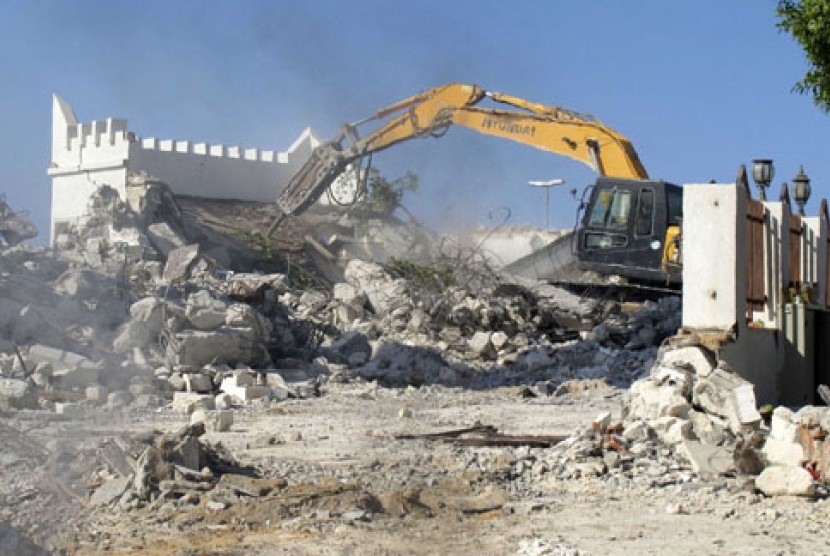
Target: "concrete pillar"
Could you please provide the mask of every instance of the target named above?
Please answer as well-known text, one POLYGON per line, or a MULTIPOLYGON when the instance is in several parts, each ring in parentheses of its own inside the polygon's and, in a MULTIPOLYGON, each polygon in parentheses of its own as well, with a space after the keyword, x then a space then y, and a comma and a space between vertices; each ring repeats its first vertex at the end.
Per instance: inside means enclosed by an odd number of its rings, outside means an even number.
POLYGON ((804 242, 805 248, 802 262, 804 279, 812 287, 810 303, 823 305, 825 297, 825 284, 827 248, 827 233, 826 222, 819 216, 803 218, 804 228, 804 242))
POLYGON ((732 184, 692 184, 684 186, 683 211, 683 327, 695 329, 730 329, 745 320, 747 287, 746 254, 746 192, 732 184))

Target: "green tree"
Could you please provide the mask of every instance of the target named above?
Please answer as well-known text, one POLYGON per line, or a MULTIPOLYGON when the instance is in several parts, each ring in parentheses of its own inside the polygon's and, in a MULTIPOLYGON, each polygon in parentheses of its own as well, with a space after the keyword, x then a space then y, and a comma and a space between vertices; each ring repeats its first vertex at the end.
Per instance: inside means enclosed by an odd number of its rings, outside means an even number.
POLYGON ((804 78, 796 83, 793 88, 798 93, 811 95, 817 106, 825 112, 830 112, 830 0, 779 0, 776 11, 779 19, 778 28, 791 34, 802 47, 809 63, 809 68, 804 78))
POLYGON ((402 176, 394 180, 390 180, 382 176, 376 168, 370 167, 367 183, 367 200, 368 208, 373 212, 390 215, 401 205, 405 193, 417 193, 419 189, 418 177, 413 173, 408 171, 402 176))

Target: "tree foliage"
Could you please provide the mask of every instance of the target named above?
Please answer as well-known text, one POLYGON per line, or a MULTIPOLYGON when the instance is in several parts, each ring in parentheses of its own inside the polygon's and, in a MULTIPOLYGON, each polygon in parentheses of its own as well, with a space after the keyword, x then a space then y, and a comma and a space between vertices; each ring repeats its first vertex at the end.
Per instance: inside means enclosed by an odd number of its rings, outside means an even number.
POLYGON ((804 78, 796 83, 793 88, 797 92, 811 95, 817 106, 826 112, 830 112, 830 0, 779 0, 776 11, 779 19, 778 28, 791 34, 802 47, 809 63, 809 68, 804 78))
POLYGON ((401 204, 405 193, 417 193, 419 188, 418 176, 409 171, 399 178, 392 180, 383 177, 376 168, 370 167, 367 183, 367 201, 370 211, 390 216, 401 204))

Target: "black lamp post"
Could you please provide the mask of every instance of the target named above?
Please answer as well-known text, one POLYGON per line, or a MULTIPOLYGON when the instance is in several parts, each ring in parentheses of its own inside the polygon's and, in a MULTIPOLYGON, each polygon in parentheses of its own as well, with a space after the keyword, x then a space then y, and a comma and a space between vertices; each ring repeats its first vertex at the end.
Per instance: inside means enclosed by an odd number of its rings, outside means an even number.
POLYGON ((811 194, 811 190, 810 181, 808 177, 804 172, 803 166, 800 166, 798 174, 792 179, 793 187, 793 198, 799 208, 799 214, 803 216, 805 215, 804 208, 811 194))
POLYGON ((774 168, 773 161, 769 159, 757 159, 752 161, 752 177, 760 191, 760 199, 764 202, 766 199, 766 189, 771 183, 774 177, 774 168))

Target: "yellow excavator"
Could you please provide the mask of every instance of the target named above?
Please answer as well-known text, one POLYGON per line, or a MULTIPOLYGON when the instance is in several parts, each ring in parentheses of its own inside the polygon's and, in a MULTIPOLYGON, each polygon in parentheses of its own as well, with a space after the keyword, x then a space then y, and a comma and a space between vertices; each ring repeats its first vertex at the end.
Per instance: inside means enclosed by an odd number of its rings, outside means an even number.
POLYGON ((583 193, 578 226, 573 238, 575 255, 583 268, 638 281, 671 283, 679 281, 678 267, 680 263, 679 239, 683 189, 669 183, 651 180, 629 140, 591 115, 531 102, 514 96, 488 91, 473 84, 448 84, 432 88, 391 105, 356 123, 344 125, 334 138, 318 147, 277 198, 277 205, 281 213, 268 231, 270 236, 285 216, 300 214, 317 200, 352 163, 397 144, 418 137, 441 137, 451 125, 460 125, 481 133, 508 139, 586 163, 598 173, 597 181, 583 193), (381 122, 378 128, 361 137, 356 129, 371 122, 381 122), (506 109, 478 106, 485 98, 512 108, 506 109))

